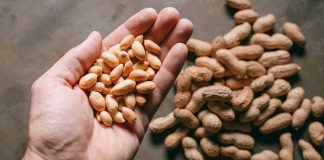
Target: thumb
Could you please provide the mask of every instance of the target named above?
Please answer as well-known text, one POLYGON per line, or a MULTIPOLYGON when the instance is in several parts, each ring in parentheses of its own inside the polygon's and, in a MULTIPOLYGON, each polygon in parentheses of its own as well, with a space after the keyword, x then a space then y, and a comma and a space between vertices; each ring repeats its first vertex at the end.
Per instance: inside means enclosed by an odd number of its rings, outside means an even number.
POLYGON ((60 82, 67 83, 72 86, 76 83, 85 72, 94 62, 99 56, 101 52, 102 46, 102 38, 99 32, 95 31, 93 31, 88 37, 87 39, 77 46, 68 51, 65 55, 50 68, 44 76, 50 76, 46 78, 52 78, 56 80, 64 80, 60 82))

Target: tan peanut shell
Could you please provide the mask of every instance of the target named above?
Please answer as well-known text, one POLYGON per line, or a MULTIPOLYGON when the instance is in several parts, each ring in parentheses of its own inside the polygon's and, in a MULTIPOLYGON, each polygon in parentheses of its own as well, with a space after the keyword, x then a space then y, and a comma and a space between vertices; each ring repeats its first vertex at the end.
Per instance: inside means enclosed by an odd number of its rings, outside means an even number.
POLYGON ((310 140, 314 143, 312 144, 321 145, 324 143, 324 127, 320 122, 316 121, 314 122, 313 122, 309 125, 308 129, 308 133, 310 140))
POLYGON ((124 81, 119 83, 112 88, 110 92, 113 95, 121 95, 131 92, 135 89, 136 82, 132 80, 128 79, 124 80, 124 81))
POLYGON ((217 144, 210 139, 205 137, 200 140, 200 145, 205 154, 209 157, 218 157, 220 153, 220 149, 218 145, 219 144, 217 144))
POLYGON ((246 9, 250 8, 251 4, 250 0, 227 0, 225 1, 227 5, 235 9, 242 10, 242 9, 246 9))
POLYGON ((258 126, 262 125, 265 121, 273 115, 277 109, 278 108, 282 105, 282 103, 279 99, 275 98, 271 98, 273 99, 270 99, 268 107, 255 119, 253 123, 255 125, 253 126, 258 126))
POLYGON ((88 73, 79 80, 79 87, 82 89, 88 89, 92 87, 92 86, 96 84, 97 80, 98 75, 97 77, 97 75, 92 73, 88 73))
POLYGON ((237 24, 241 24, 245 22, 247 22, 251 24, 255 22, 256 21, 258 17, 258 13, 255 11, 251 9, 244 9, 239 11, 234 14, 234 19, 237 24))
POLYGON ((196 54, 196 56, 209 56, 211 54, 212 48, 211 44, 207 42, 193 38, 190 38, 186 44, 188 48, 189 52, 192 52, 196 54))
POLYGON ((197 144, 195 140, 193 138, 189 137, 184 137, 186 138, 183 138, 182 142, 182 146, 184 150, 184 154, 187 159, 190 160, 202 160, 204 159, 200 152, 199 152, 197 148, 197 144))
POLYGON ((301 138, 298 142, 298 144, 302 152, 303 158, 303 159, 308 160, 322 160, 321 156, 311 144, 306 141, 302 139, 301 138))
POLYGON ((266 69, 259 63, 255 61, 248 61, 247 64, 246 71, 246 75, 247 73, 248 77, 255 78, 262 76, 266 74, 266 69))
POLYGON ((292 160, 294 159, 293 154, 294 149, 294 145, 292 140, 291 133, 287 132, 288 133, 283 133, 280 137, 279 139, 281 147, 281 150, 279 152, 279 156, 280 160, 292 160))
POLYGON ((292 42, 288 37, 282 34, 277 33, 271 36, 268 35, 263 33, 255 33, 251 38, 251 42, 252 44, 256 44, 260 45, 264 48, 269 50, 280 49, 285 50, 289 50, 292 46, 293 43, 292 42))
POLYGON ((231 31, 224 35, 224 37, 225 43, 227 48, 231 48, 239 45, 241 41, 247 37, 251 32, 251 28, 252 28, 250 24, 246 22, 245 23, 235 26, 231 31))
POLYGON ((264 93, 260 96, 256 98, 253 100, 251 105, 247 111, 248 112, 246 112, 240 116, 240 120, 243 122, 250 122, 254 120, 261 114, 261 110, 262 110, 268 106, 270 100, 270 96, 269 95, 264 93))
POLYGON ((249 79, 242 79, 232 78, 228 78, 225 83, 226 83, 226 86, 233 90, 241 89, 246 86, 249 86, 251 82, 251 80, 249 79))
POLYGON ((288 94, 286 99, 283 103, 281 107, 282 110, 286 112, 293 112, 300 107, 301 104, 304 99, 304 95, 305 93, 304 89, 300 87, 295 87, 297 88, 293 88, 288 94))
POLYGON ((183 125, 184 126, 191 129, 197 128, 199 125, 199 121, 198 119, 193 113, 186 109, 175 109, 174 112, 174 117, 182 123, 183 125))
POLYGON ((170 113, 164 117, 160 117, 155 119, 149 124, 149 128, 151 132, 155 133, 159 133, 164 131, 174 126, 178 123, 178 120, 174 117, 174 113, 172 112, 170 113))
POLYGON ((260 17, 254 22, 253 27, 253 32, 256 33, 261 33, 266 32, 272 29, 274 26, 276 22, 276 19, 274 15, 273 14, 270 14, 266 15, 262 17, 260 17))
POLYGON ((238 60, 229 50, 223 49, 221 49, 217 51, 216 55, 216 59, 221 63, 227 67, 225 68, 227 68, 234 74, 241 77, 245 75, 246 73, 246 66, 247 66, 246 62, 238 60))
POLYGON ((204 56, 196 58, 195 63, 196 66, 201 67, 205 67, 209 69, 209 70, 213 72, 212 73, 215 78, 222 78, 224 75, 225 70, 224 68, 216 59, 204 56))
POLYGON ((215 85, 206 87, 203 93, 203 95, 204 99, 209 100, 215 101, 216 100, 224 102, 229 102, 231 100, 232 96, 232 90, 229 88, 225 86, 213 86, 215 85))
POLYGON ((284 65, 280 65, 274 66, 268 69, 268 73, 272 73, 276 79, 282 78, 286 78, 294 75, 298 73, 298 71, 302 68, 299 65, 295 64, 286 64, 284 65))
POLYGON ((133 43, 135 39, 136 38, 132 35, 129 35, 125 37, 121 40, 120 45, 121 50, 125 50, 129 48, 133 43))
POLYGON ((264 52, 263 46, 257 45, 251 44, 253 45, 242 46, 238 46, 230 49, 229 51, 235 56, 239 59, 250 60, 254 60, 260 57, 264 52))
POLYGON ((138 41, 134 41, 131 47, 132 50, 135 57, 140 60, 145 60, 146 56, 145 50, 143 44, 138 41))
POLYGON ((218 141, 223 144, 228 145, 233 145, 241 149, 252 149, 255 145, 255 141, 252 136, 251 136, 247 134, 236 132, 229 132, 227 133, 222 133, 218 135, 218 141))
POLYGON ((324 99, 322 97, 318 96, 314 96, 312 99, 312 112, 313 116, 318 118, 322 115, 324 114, 324 99))
POLYGON ((270 97, 273 98, 279 97, 284 95, 288 94, 289 90, 290 92, 291 87, 290 83, 287 81, 282 79, 278 79, 274 81, 271 87, 267 90, 267 95, 268 93, 270 97))
POLYGON ((274 81, 274 76, 272 74, 268 74, 257 78, 251 82, 251 87, 254 92, 259 92, 263 91, 269 87, 273 85, 274 81))
POLYGON ((300 108, 299 108, 293 113, 292 118, 292 122, 291 126, 296 130, 300 129, 304 124, 311 113, 311 101, 308 99, 304 99, 301 104, 300 108))
POLYGON ((222 124, 224 129, 228 131, 236 131, 245 133, 249 133, 252 129, 252 127, 250 123, 243 122, 237 121, 224 121, 222 124))
POLYGON ((89 96, 89 100, 92 107, 97 111, 101 112, 101 111, 105 110, 105 100, 104 98, 100 93, 95 91, 91 91, 89 96))
POLYGON ((208 70, 210 69, 203 67, 191 66, 187 68, 186 69, 186 70, 191 77, 192 80, 196 82, 206 82, 210 81, 213 75, 211 70, 208 70))
POLYGON ((251 156, 251 155, 250 151, 242 149, 240 149, 234 146, 227 146, 225 147, 221 147, 220 152, 221 150, 221 155, 225 157, 230 157, 234 160, 250 160, 251 156))
POLYGON ((148 40, 144 40, 144 45, 145 49, 153 53, 158 55, 160 54, 160 50, 161 50, 159 45, 152 41, 147 39, 148 40))
POLYGON ((169 150, 175 149, 181 142, 184 137, 186 137, 189 131, 189 129, 182 127, 179 128, 174 132, 168 135, 165 140, 164 143, 165 148, 169 150))
POLYGON ((273 132, 287 127, 290 126, 292 119, 292 115, 289 113, 279 113, 266 121, 259 129, 259 130, 262 134, 266 134, 271 133, 273 132))
POLYGON ((282 50, 278 50, 276 51, 272 51, 266 52, 258 59, 259 63, 263 65, 265 68, 269 68, 274 66, 279 65, 287 64, 291 62, 291 57, 288 51, 282 50))
POLYGON ((277 154, 270 150, 264 150, 260 152, 253 155, 252 154, 251 160, 279 160, 279 156, 277 154))
POLYGON ((217 101, 208 101, 207 105, 209 110, 214 113, 223 121, 233 121, 235 118, 235 114, 232 108, 223 102, 217 101))
POLYGON ((196 129, 194 133, 194 136, 198 138, 201 138, 213 136, 218 133, 215 133, 208 131, 203 127, 200 127, 196 128, 196 129))
POLYGON ((206 101, 203 97, 203 93, 206 88, 207 87, 204 87, 200 88, 193 93, 189 102, 186 106, 185 108, 192 112, 193 113, 194 113, 198 112, 205 103, 206 101))
POLYGON ((302 32, 301 31, 298 25, 290 22, 286 22, 286 24, 285 22, 282 28, 284 34, 288 37, 295 43, 300 46, 304 46, 305 44, 306 39, 302 32))
POLYGON ((107 126, 110 127, 108 126, 112 126, 113 121, 111 117, 107 111, 101 111, 100 114, 101 121, 107 126))
POLYGON ((254 96, 254 94, 252 90, 248 85, 241 90, 233 92, 233 95, 231 101, 232 106, 235 111, 242 111, 247 110, 251 103, 252 103, 254 96))
POLYGON ((103 60, 105 64, 112 68, 117 67, 115 66, 119 65, 119 61, 117 57, 117 56, 114 55, 114 54, 107 52, 103 52, 102 55, 103 60))
POLYGON ((212 41, 211 46, 212 44, 212 52, 211 56, 214 58, 215 58, 215 54, 218 49, 222 49, 226 48, 225 40, 224 40, 223 36, 216 36, 212 41))
POLYGON ((221 121, 216 114, 209 112, 202 118, 201 122, 204 128, 209 131, 212 132, 219 132, 222 127, 222 123, 221 121))

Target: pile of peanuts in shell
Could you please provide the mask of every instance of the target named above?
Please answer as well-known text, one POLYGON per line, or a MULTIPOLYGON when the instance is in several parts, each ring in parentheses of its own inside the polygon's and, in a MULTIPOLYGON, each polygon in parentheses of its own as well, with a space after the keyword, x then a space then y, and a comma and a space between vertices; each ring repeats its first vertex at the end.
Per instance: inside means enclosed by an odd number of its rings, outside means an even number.
POLYGON ((136 37, 132 35, 128 35, 122 39, 120 43, 113 46, 106 51, 103 51, 100 58, 96 60, 93 66, 89 68, 88 73, 79 80, 79 85, 81 89, 83 89, 89 93, 89 101, 96 113, 96 118, 98 122, 101 122, 108 127, 112 126, 113 122, 118 123, 123 123, 127 122, 133 126, 136 122, 136 114, 134 110, 135 106, 143 106, 146 102, 145 94, 148 94, 152 92, 156 86, 152 81, 155 76, 155 73, 161 68, 161 62, 158 57, 160 53, 160 46, 150 40, 146 39, 144 40, 142 35, 136 37))
POLYGON ((298 25, 288 22, 283 25, 281 33, 267 34, 276 25, 276 17, 272 14, 261 16, 255 11, 250 8, 251 4, 249 0, 226 0, 227 5, 236 10, 234 18, 237 25, 224 36, 218 36, 210 43, 192 38, 187 43, 188 50, 196 55, 195 64, 182 70, 175 83, 176 93, 174 97, 175 110, 164 117, 155 118, 148 127, 154 133, 160 133, 172 128, 177 128, 165 138, 164 145, 169 150, 182 146, 186 158, 190 160, 201 160, 205 157, 215 158, 226 157, 236 160, 293 160, 295 151, 292 137, 293 131, 288 131, 278 136, 278 142, 281 147, 278 154, 268 148, 258 153, 252 153, 256 141, 250 133, 254 130, 263 134, 268 134, 289 128, 296 131, 302 128, 309 117, 314 116, 315 121, 308 126, 308 137, 310 141, 299 139, 298 144, 300 153, 305 160, 322 160, 321 156, 314 146, 321 146, 324 141, 324 128, 319 118, 324 115, 324 98, 315 95, 312 99, 304 98, 305 92, 302 87, 293 87, 286 79, 296 74, 302 68, 297 64, 292 63, 289 51, 293 44, 302 48, 305 44, 305 38, 298 25), (251 36, 249 45, 241 45, 241 41, 251 36))

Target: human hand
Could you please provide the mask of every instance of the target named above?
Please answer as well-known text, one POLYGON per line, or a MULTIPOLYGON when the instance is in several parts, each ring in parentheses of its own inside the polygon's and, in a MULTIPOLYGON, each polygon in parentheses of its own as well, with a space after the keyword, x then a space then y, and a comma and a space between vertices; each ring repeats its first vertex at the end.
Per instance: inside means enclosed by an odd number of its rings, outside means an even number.
POLYGON ((186 19, 181 19, 177 10, 173 8, 166 8, 157 13, 154 9, 148 8, 140 11, 130 18, 108 36, 102 40, 101 35, 97 32, 92 32, 84 42, 69 51, 55 64, 35 82, 32 87, 31 105, 29 125, 29 143, 25 154, 24 159, 57 159, 61 160, 70 159, 111 159, 115 160, 126 159, 132 159, 135 155, 141 142, 148 125, 149 121, 170 89, 186 58, 188 50, 184 43, 186 43, 192 32, 192 23, 186 19), (136 107, 137 123, 133 126, 123 124, 121 125, 115 124, 111 127, 106 127, 95 120, 93 111, 89 103, 88 98, 84 91, 79 88, 78 81, 99 56, 103 47, 108 48, 121 41, 121 39, 129 34, 138 35, 144 34, 146 38, 160 44, 161 48, 161 53, 160 58, 163 62, 162 66, 156 75, 153 81, 157 86, 156 88, 148 97, 146 105, 142 108, 136 107))

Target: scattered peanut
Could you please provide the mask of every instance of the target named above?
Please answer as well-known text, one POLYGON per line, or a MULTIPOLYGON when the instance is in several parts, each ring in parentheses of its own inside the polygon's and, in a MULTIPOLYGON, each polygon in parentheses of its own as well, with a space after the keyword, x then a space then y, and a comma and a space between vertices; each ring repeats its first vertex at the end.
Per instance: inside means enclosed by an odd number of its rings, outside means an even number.
POLYGON ((232 158, 234 160, 250 160, 251 156, 251 155, 250 151, 242 149, 240 149, 234 146, 228 146, 226 147, 221 147, 220 152, 221 150, 221 155, 223 156, 232 158))
POLYGON ((305 45, 306 38, 305 37, 301 31, 298 25, 297 25, 293 23, 287 22, 283 25, 282 30, 283 28, 283 33, 292 40, 292 41, 298 45, 303 46, 305 45))
POLYGON ((300 108, 299 108, 293 113, 292 120, 292 124, 291 124, 294 129, 297 130, 301 128, 304 124, 307 119, 311 113, 311 101, 308 99, 304 99, 301 104, 300 108))
POLYGON ((251 4, 250 0, 226 0, 226 4, 231 7, 239 10, 250 8, 251 4))
POLYGON ((194 139, 189 137, 186 137, 182 139, 182 145, 184 150, 184 154, 187 159, 190 160, 202 160, 204 159, 200 152, 199 152, 197 148, 197 144, 195 140, 194 139))
POLYGON ((194 38, 190 38, 187 43, 186 46, 187 44, 188 49, 190 52, 194 52, 196 55, 197 56, 209 56, 211 54, 212 48, 211 44, 207 42, 199 40, 194 38))
POLYGON ((281 113, 269 119, 260 127, 259 131, 264 134, 267 134, 287 127, 291 124, 292 119, 292 115, 289 113, 281 113))
POLYGON ((283 133, 280 137, 279 139, 281 147, 281 150, 279 152, 279 156, 280 160, 292 160, 294 159, 293 155, 294 145, 293 147, 293 142, 291 137, 291 133, 287 132, 288 133, 283 133))
POLYGON ((245 10, 241 10, 235 13, 234 18, 234 19, 237 24, 241 24, 242 23, 247 22, 251 24, 255 22, 256 21, 258 17, 258 13, 255 11, 251 9, 243 9, 245 10))
POLYGON ((279 160, 279 156, 277 154, 270 150, 263 150, 263 151, 256 154, 252 155, 251 160, 279 160))
POLYGON ((324 127, 320 122, 316 121, 314 122, 313 122, 309 125, 308 130, 308 134, 310 139, 314 144, 318 145, 322 145, 324 141, 324 127))
POLYGON ((322 160, 321 156, 311 144, 306 141, 302 139, 301 138, 298 142, 298 144, 300 148, 302 151, 303 158, 306 160, 322 160))
POLYGON ((266 32, 272 29, 274 26, 276 22, 276 19, 274 15, 272 14, 268 14, 268 15, 261 17, 260 17, 255 21, 253 25, 253 29, 254 33, 261 33, 266 32))
POLYGON ((312 98, 312 112, 313 116, 317 117, 318 118, 322 115, 324 114, 324 100, 323 98, 319 96, 316 96, 312 98))
POLYGON ((233 132, 231 133, 222 133, 218 135, 218 141, 223 144, 228 145, 233 145, 241 149, 252 149, 254 147, 255 143, 254 139, 250 135, 242 133, 237 132, 233 132))
POLYGON ((298 109, 304 98, 304 96, 305 92, 303 88, 299 87, 295 87, 297 88, 293 88, 288 94, 286 99, 283 103, 281 107, 282 110, 286 112, 293 112, 297 109, 298 109))

